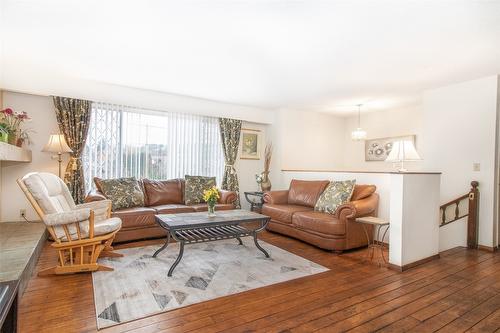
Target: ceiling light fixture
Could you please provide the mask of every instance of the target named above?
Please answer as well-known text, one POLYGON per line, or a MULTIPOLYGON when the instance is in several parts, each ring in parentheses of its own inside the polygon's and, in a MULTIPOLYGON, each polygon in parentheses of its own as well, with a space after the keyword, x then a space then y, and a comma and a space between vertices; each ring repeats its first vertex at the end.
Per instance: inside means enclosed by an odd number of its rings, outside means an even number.
POLYGON ((360 111, 362 104, 358 104, 358 125, 357 129, 351 132, 351 136, 352 140, 359 141, 366 139, 368 133, 361 128, 360 117, 360 111))

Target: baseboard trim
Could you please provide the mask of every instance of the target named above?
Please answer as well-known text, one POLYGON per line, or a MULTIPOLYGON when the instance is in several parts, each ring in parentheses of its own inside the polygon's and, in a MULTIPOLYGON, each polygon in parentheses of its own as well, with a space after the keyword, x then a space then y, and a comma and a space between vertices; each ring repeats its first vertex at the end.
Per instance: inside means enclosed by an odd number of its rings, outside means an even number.
POLYGON ((411 263, 401 266, 393 264, 389 264, 389 266, 388 267, 392 270, 400 272, 402 272, 414 267, 415 267, 433 260, 441 258, 439 254, 437 254, 432 256, 418 260, 412 263, 411 263))
POLYGON ((480 250, 490 252, 495 252, 499 249, 497 247, 493 247, 482 245, 478 245, 478 250, 480 250))

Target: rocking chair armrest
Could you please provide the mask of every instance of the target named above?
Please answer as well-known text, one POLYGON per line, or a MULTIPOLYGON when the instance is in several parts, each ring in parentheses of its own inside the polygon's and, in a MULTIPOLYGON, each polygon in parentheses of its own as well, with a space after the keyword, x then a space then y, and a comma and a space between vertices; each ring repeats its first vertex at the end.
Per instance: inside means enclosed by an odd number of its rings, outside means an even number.
POLYGON ((99 221, 110 217, 112 204, 111 200, 107 199, 99 201, 93 201, 80 204, 76 206, 76 209, 83 209, 87 208, 93 210, 95 214, 96 220, 98 220, 99 221))
POLYGON ((71 211, 59 213, 48 214, 43 217, 43 222, 48 226, 57 226, 86 221, 90 219, 91 209, 87 208, 78 209, 71 211))

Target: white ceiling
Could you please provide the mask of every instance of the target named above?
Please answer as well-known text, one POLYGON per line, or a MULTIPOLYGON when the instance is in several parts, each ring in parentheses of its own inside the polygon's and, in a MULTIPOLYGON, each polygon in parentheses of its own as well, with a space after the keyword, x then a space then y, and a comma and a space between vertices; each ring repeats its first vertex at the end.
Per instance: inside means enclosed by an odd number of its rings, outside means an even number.
POLYGON ((401 107, 417 103, 421 90, 500 73, 500 1, 317 1, 209 0, 205 1, 85 0, 0 0, 3 56, 1 60, 3 88, 15 87, 30 91, 30 83, 42 79, 47 83, 58 80, 88 80, 265 108, 289 108, 338 113, 354 112, 354 104, 366 103, 365 109, 380 109, 401 107))

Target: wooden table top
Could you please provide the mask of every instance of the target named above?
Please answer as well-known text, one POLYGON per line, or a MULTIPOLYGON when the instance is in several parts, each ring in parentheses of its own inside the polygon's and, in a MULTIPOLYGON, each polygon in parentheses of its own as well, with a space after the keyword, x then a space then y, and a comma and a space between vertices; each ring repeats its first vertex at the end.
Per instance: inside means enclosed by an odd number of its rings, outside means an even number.
POLYGON ((369 224, 378 225, 388 225, 391 223, 388 221, 377 217, 367 216, 368 217, 364 217, 356 218, 356 222, 369 224))

